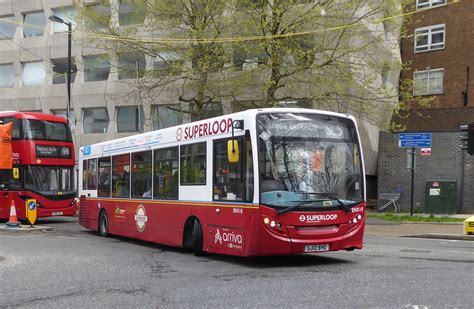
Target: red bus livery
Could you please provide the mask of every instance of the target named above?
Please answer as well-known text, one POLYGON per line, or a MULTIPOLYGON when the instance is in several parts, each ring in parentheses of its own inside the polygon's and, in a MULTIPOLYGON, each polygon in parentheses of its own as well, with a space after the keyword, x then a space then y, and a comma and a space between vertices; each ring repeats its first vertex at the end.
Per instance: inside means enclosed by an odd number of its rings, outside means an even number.
POLYGON ((76 212, 74 201, 76 194, 74 182, 74 168, 75 162, 74 147, 71 132, 67 120, 63 117, 46 114, 30 112, 15 112, 0 112, 0 122, 5 123, 13 122, 12 135, 13 169, 9 170, 0 170, 0 219, 5 219, 9 217, 11 201, 14 200, 18 217, 22 219, 26 217, 24 204, 27 199, 37 199, 37 217, 46 217, 59 215, 74 216, 76 212))
POLYGON ((105 236, 112 234, 168 245, 192 249, 198 255, 204 252, 244 256, 276 255, 362 249, 365 218, 365 192, 363 159, 356 122, 352 116, 317 110, 276 108, 251 110, 87 146, 81 148, 79 164, 80 224, 105 236))

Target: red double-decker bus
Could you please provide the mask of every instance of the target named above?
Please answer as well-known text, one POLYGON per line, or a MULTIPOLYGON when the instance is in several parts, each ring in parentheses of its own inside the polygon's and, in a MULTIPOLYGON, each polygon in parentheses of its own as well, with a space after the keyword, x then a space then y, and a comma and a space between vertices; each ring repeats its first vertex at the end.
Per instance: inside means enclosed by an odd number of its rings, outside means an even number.
POLYGON ((37 217, 62 216, 72 216, 76 215, 75 199, 76 193, 74 178, 74 170, 75 160, 73 139, 68 121, 63 117, 46 114, 30 112, 0 112, 0 121, 4 124, 13 122, 12 135, 13 168, 9 170, 0 170, 0 219, 8 219, 10 211, 11 201, 15 202, 17 214, 20 219, 25 218, 25 200, 30 199, 37 199, 37 217))
POLYGON ((275 108, 251 110, 87 146, 80 148, 79 173, 79 194, 81 198, 79 217, 80 224, 105 236, 109 234, 125 236, 162 244, 192 249, 198 255, 204 252, 244 256, 277 255, 361 249, 363 245, 363 235, 366 209, 363 161, 357 126, 353 117, 325 111, 275 108))

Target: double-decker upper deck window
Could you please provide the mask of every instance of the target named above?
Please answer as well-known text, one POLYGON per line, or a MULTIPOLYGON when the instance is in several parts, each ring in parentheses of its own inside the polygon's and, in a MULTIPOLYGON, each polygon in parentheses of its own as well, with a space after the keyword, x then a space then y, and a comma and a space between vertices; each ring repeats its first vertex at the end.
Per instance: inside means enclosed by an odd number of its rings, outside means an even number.
POLYGON ((130 197, 130 154, 125 154, 123 155, 112 156, 112 197, 126 197, 126 198, 130 197))
POLYGON ((447 2, 447 0, 416 0, 416 8, 419 9, 423 9, 437 6, 446 4, 447 2))
POLYGON ((154 155, 154 198, 165 198, 178 199, 178 147, 169 147, 171 148, 156 149, 154 155))
POLYGON ((98 158, 98 196, 101 197, 110 197, 111 185, 111 158, 109 157, 98 158))
POLYGON ((152 194, 151 192, 152 188, 152 151, 142 151, 144 152, 132 153, 132 197, 137 198, 151 198, 152 194))
POLYGON ((97 159, 91 159, 87 160, 83 160, 83 190, 96 190, 97 188, 97 159))
POLYGON ((194 144, 181 146, 181 150, 180 159, 181 162, 180 167, 180 181, 181 185, 206 185, 206 142, 194 144))
POLYGON ((445 24, 437 25, 415 29, 415 52, 419 52, 435 50, 442 49, 445 47, 445 24))
POLYGON ((21 120, 11 117, 1 117, 0 120, 0 124, 6 124, 10 122, 14 123, 13 124, 12 128, 11 135, 12 140, 16 140, 21 139, 21 128, 20 130, 21 124, 21 120))
POLYGON ((42 140, 59 141, 63 141, 72 142, 72 137, 71 132, 69 126, 65 123, 40 120, 35 120, 29 119, 25 121, 25 134, 26 139, 33 140, 42 140))

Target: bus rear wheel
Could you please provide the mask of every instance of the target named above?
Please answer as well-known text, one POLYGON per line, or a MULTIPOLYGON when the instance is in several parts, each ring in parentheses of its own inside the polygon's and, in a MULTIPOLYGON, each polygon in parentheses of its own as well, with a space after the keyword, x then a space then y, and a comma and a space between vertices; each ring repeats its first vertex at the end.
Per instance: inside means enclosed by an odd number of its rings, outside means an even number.
POLYGON ((202 227, 199 221, 195 220, 193 228, 193 251, 196 257, 197 256, 201 256, 204 254, 203 247, 203 236, 202 227))
POLYGON ((107 237, 108 235, 108 218, 107 214, 105 210, 102 210, 99 216, 99 235, 103 237, 107 237))

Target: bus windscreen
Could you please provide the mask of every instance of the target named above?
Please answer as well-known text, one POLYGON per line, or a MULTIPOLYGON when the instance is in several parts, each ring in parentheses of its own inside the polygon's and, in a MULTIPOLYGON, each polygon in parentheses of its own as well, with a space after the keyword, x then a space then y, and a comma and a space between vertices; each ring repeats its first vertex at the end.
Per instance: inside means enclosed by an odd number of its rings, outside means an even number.
POLYGON ((358 140, 355 126, 353 122, 347 119, 328 115, 302 114, 292 113, 278 114, 271 113, 259 115, 257 123, 258 133, 260 174, 261 184, 260 189, 262 203, 277 208, 295 207, 309 209, 324 209, 350 206, 359 203, 363 200, 362 175, 362 170, 358 140), (274 199, 275 194, 268 193, 279 192, 284 198, 274 199))

